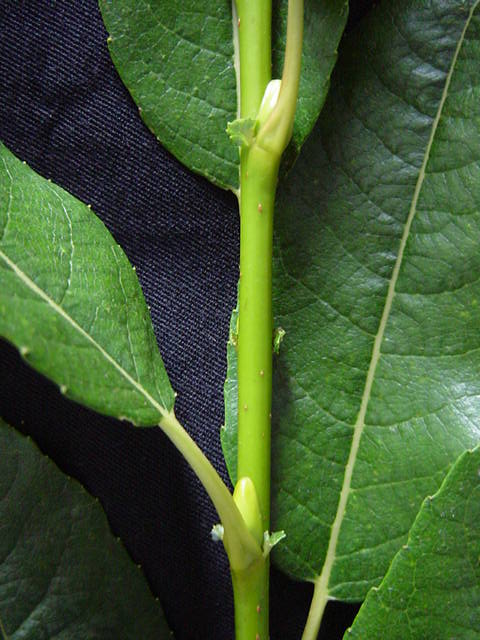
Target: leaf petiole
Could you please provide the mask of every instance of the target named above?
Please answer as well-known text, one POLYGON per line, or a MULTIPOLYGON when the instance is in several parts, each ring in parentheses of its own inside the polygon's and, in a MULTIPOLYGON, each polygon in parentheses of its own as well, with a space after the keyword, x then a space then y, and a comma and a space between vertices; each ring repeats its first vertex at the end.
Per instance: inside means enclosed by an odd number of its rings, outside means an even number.
POLYGON ((180 451, 200 480, 213 503, 221 520, 223 528, 223 541, 232 569, 243 570, 262 557, 262 549, 249 530, 230 492, 210 462, 177 419, 173 411, 161 417, 160 427, 179 451, 180 451))

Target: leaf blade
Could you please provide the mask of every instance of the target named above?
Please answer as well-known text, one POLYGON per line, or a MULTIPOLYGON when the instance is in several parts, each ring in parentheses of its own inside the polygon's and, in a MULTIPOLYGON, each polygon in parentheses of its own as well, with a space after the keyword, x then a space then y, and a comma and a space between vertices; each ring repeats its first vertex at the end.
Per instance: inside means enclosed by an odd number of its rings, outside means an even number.
POLYGON ((421 639, 431 635, 440 640, 449 638, 470 639, 480 637, 480 596, 478 588, 479 577, 478 558, 480 554, 480 520, 478 510, 480 491, 480 448, 462 454, 446 477, 439 490, 433 497, 426 498, 409 534, 408 542, 397 554, 379 588, 370 591, 351 629, 345 634, 345 638, 381 638, 385 637, 421 639))
POLYGON ((4 637, 37 640, 46 636, 66 640, 94 637, 127 639, 137 638, 139 633, 144 637, 172 638, 159 606, 150 592, 145 580, 118 540, 113 537, 101 507, 77 482, 66 476, 26 438, 0 420, 1 464, 2 470, 0 482, 1 490, 0 510, 2 523, 0 579, 0 626, 4 637), (132 602, 136 603, 132 613, 132 602))
POLYGON ((88 208, 62 189, 42 178, 17 159, 2 145, 0 149, 0 220, 3 231, 0 247, 0 333, 18 347, 25 358, 37 369, 55 381, 66 395, 108 415, 125 418, 136 424, 154 425, 173 408, 173 392, 159 354, 146 306, 137 278, 123 253, 103 225, 88 208))
MULTIPOLYGON (((473 326, 480 320, 472 302, 478 298, 475 282, 480 270, 474 241, 480 224, 476 213, 462 226, 455 214, 460 205, 478 203, 478 189, 463 189, 460 177, 453 197, 437 186, 443 180, 454 186, 453 175, 435 177, 445 153, 445 129, 449 124, 467 75, 474 95, 480 80, 468 60, 477 60, 478 3, 383 3, 353 36, 340 57, 331 94, 317 128, 278 197, 276 216, 274 304, 277 323, 287 330, 276 365, 272 439, 274 527, 286 530, 288 539, 273 553, 278 565, 296 578, 324 582, 326 596, 360 601, 370 586, 378 583, 406 535, 424 496, 436 490, 451 463, 463 449, 474 446, 480 437, 471 417, 478 414, 475 381, 480 365, 476 354, 451 367, 447 364, 453 350, 477 343, 473 326), (431 288, 446 292, 455 281, 475 283, 461 300, 433 300, 431 288), (426 232, 450 223, 449 237, 425 243, 426 232), (427 201, 437 192, 438 203, 427 201), (443 264, 439 277, 438 255, 443 264), (411 291, 410 309, 405 302, 411 291)), ((235 476, 234 434, 236 409, 228 401, 226 421, 228 437, 221 433, 231 474, 235 476)), ((448 128, 448 143, 461 149, 467 125, 448 128)), ((473 100, 463 100, 465 121, 475 115, 468 106, 473 100)), ((475 144, 468 142, 469 156, 475 157, 475 144)), ((472 173, 468 185, 477 184, 472 173)))

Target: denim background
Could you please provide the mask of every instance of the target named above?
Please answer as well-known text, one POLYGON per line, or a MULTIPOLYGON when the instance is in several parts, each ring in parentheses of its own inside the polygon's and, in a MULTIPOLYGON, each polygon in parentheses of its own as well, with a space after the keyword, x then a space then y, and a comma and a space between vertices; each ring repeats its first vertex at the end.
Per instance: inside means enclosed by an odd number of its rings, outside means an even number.
MULTIPOLYGON (((238 267, 238 217, 235 198, 188 171, 160 146, 138 117, 137 110, 110 61, 103 24, 95 0, 0 0, 0 140, 33 168, 93 207, 136 267, 151 313, 162 355, 178 397, 176 407, 178 417, 226 480, 226 473, 219 441, 219 428, 223 421, 223 384, 226 370, 225 353, 230 313, 235 304, 238 267)), ((13 347, 0 342, 0 416, 34 438, 41 448, 65 471, 81 481, 102 502, 114 532, 121 537, 135 562, 142 565, 153 592, 159 596, 177 640, 227 640, 233 637, 233 609, 228 567, 221 547, 211 542, 209 532, 217 518, 202 488, 180 456, 158 429, 139 429, 96 414, 65 399, 54 386, 23 363, 13 347)), ((308 610, 311 586, 294 582, 272 570, 271 640, 299 639, 308 610)), ((331 603, 320 637, 339 639, 357 608, 331 603)), ((372 2, 352 2, 351 27, 372 2)))

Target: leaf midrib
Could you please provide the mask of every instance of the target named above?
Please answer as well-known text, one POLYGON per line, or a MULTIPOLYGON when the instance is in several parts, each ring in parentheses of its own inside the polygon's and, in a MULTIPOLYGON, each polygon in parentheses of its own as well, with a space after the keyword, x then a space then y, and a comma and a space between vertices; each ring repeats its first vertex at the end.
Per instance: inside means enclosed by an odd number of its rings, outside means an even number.
POLYGON ((59 305, 42 289, 2 251, 0 249, 0 257, 22 282, 26 286, 46 303, 65 321, 71 326, 96 349, 99 351, 103 358, 117 370, 123 378, 143 396, 162 417, 167 417, 170 413, 137 381, 85 330, 59 305))
POLYGON ((365 419, 377 366, 380 359, 382 342, 394 299, 395 290, 403 260, 403 256, 413 220, 416 213, 418 201, 423 185, 433 143, 442 114, 459 54, 463 45, 468 28, 480 0, 476 0, 470 10, 455 50, 435 118, 432 124, 432 128, 416 184, 404 230, 400 243, 397 257, 389 284, 386 299, 378 330, 375 338, 370 362, 359 412, 355 423, 353 436, 336 514, 333 523, 324 564, 321 573, 315 580, 315 598, 318 604, 323 601, 322 609, 328 597, 329 580, 336 557, 336 550, 351 487, 351 482, 362 435, 365 425, 365 419))

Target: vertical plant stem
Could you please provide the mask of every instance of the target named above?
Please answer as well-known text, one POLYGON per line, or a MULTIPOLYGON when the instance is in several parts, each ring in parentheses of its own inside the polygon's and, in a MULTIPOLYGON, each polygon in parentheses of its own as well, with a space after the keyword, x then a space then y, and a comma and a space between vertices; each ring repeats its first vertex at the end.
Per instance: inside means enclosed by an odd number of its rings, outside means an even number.
MULTIPOLYGON (((271 293, 273 214, 276 181, 279 162, 268 153, 255 146, 242 158, 241 193, 240 273, 238 343, 238 478, 250 478, 254 486, 260 514, 260 531, 268 531, 270 524, 270 442, 272 363, 272 312, 271 293)), ((233 581, 237 601, 244 601, 246 593, 250 594, 248 603, 242 602, 236 614, 237 640, 249 637, 263 640, 268 638, 268 589, 269 563, 267 558, 250 573, 244 575, 243 581, 237 574, 233 581), (241 635, 241 625, 246 624, 249 630, 253 621, 256 628, 256 635, 241 635)))
POLYGON ((239 572, 232 570, 232 579, 235 609, 235 640, 268 640, 269 636, 268 629, 268 609, 269 605, 268 594, 268 558, 264 558, 253 564, 246 570, 239 572))
POLYGON ((255 118, 261 103, 265 89, 271 78, 271 0, 236 0, 237 20, 237 27, 239 50, 240 94, 240 118, 255 118))
MULTIPOLYGON (((273 209, 278 162, 273 167, 269 158, 253 149, 241 148, 239 205, 241 221, 238 352, 239 415, 238 420, 238 478, 249 478, 253 484, 260 512, 260 531, 268 530, 270 517, 270 440, 272 329, 271 290, 271 264, 273 209)), ((240 118, 256 118, 267 85, 271 78, 271 0, 237 0, 240 85, 240 118)), ((232 572, 235 606, 235 627, 237 640, 268 640, 269 558, 263 558, 246 571, 232 572)))
POLYGON ((246 155, 241 179, 240 266, 238 342, 238 377, 239 381, 238 404, 238 478, 249 477, 255 486, 260 512, 263 531, 268 530, 270 522, 270 436, 272 369, 272 305, 271 298, 273 215, 275 191, 279 160, 255 145, 246 155))
MULTIPOLYGON (((289 0, 287 38, 284 71, 277 103, 269 106, 265 114, 263 105, 257 136, 251 145, 242 147, 240 162, 240 267, 238 333, 238 456, 237 471, 238 483, 251 488, 238 504, 256 540, 262 544, 259 534, 270 529, 270 464, 273 318, 272 313, 272 257, 274 204, 278 172, 281 156, 291 136, 298 90, 303 30, 303 0, 289 0)), ((271 0, 237 0, 240 86, 240 117, 256 119, 267 85, 271 79, 271 0)), ((237 572, 232 567, 232 579, 234 591, 236 640, 268 640, 268 612, 269 566, 268 554, 237 572)))

